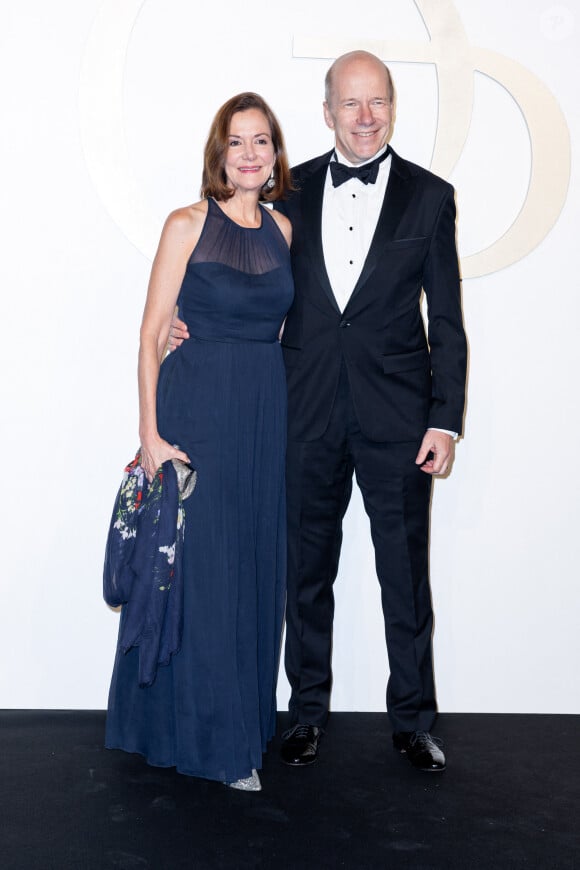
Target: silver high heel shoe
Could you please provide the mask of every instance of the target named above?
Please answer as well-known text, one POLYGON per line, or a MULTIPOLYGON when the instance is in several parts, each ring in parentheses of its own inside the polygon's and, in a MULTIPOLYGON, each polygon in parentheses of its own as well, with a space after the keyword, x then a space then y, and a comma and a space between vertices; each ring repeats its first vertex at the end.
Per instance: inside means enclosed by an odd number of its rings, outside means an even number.
POLYGON ((260 791, 262 788, 259 776, 256 769, 252 769, 252 773, 250 777, 240 779, 236 781, 224 784, 228 786, 228 787, 239 790, 248 791, 260 791))

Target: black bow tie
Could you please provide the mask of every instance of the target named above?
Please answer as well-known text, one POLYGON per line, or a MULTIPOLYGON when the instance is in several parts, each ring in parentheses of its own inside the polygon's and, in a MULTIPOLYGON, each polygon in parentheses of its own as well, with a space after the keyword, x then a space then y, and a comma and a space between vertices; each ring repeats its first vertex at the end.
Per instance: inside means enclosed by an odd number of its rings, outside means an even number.
POLYGON ((335 160, 330 163, 330 168, 333 186, 337 187, 352 178, 357 178, 364 184, 373 184, 377 181, 379 167, 380 163, 387 157, 389 152, 387 148, 381 156, 370 162, 360 166, 349 166, 335 160))

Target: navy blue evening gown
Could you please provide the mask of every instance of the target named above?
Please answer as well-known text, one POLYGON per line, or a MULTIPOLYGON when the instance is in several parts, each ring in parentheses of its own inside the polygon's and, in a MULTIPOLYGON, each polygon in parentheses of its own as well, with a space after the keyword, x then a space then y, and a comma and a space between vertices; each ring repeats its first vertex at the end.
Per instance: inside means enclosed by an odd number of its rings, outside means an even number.
POLYGON ((174 766, 182 773, 227 782, 250 776, 252 768, 260 769, 264 750, 275 729, 276 685, 284 605, 286 546, 284 464, 286 433, 286 383, 278 332, 294 296, 288 247, 268 209, 263 208, 260 228, 243 228, 228 218, 216 202, 209 198, 207 217, 198 243, 188 263, 177 304, 187 325, 191 338, 165 359, 160 368, 157 396, 158 429, 162 437, 186 451, 197 473, 197 487, 185 503, 186 515, 183 565, 184 619, 182 646, 167 666, 159 667, 154 684, 144 689, 138 686, 138 650, 134 648, 124 655, 117 651, 110 691, 105 746, 142 754, 151 765, 174 766))

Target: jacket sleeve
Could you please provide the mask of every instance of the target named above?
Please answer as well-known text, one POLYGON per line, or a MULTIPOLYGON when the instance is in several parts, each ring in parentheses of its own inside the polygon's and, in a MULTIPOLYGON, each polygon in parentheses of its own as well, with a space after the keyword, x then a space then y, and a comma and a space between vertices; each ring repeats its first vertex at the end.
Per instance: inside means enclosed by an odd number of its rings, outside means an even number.
POLYGON ((456 212, 453 187, 446 185, 446 191, 440 205, 424 270, 423 283, 428 309, 428 339, 430 351, 432 379, 432 390, 428 422, 428 426, 455 431, 461 434, 463 426, 467 356, 467 346, 463 323, 461 300, 461 283, 456 244, 456 212))

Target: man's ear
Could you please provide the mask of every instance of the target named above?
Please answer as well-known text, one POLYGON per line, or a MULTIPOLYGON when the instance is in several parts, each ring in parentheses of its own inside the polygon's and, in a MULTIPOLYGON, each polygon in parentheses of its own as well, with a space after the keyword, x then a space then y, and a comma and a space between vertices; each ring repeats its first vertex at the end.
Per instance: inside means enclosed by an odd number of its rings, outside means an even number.
POLYGON ((325 122, 328 127, 332 130, 334 130, 334 122, 326 99, 323 103, 323 110, 325 122))

